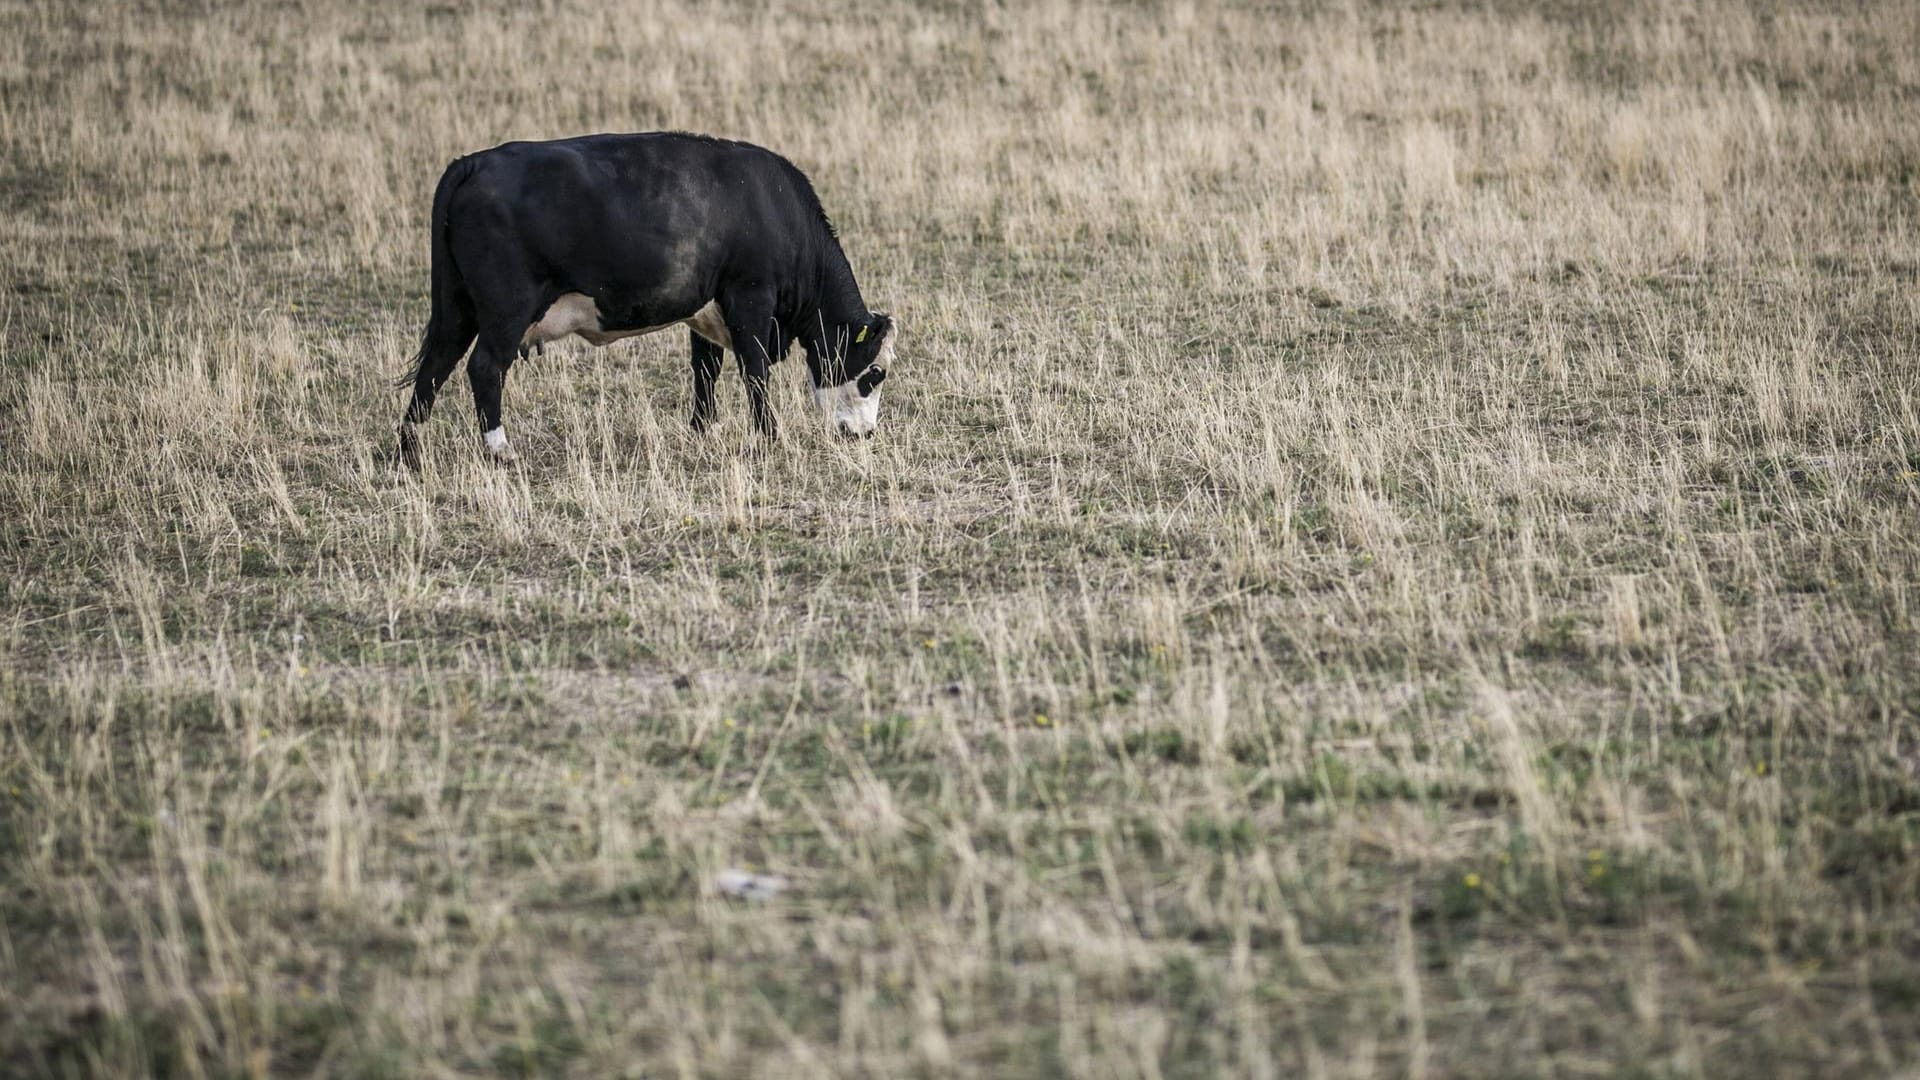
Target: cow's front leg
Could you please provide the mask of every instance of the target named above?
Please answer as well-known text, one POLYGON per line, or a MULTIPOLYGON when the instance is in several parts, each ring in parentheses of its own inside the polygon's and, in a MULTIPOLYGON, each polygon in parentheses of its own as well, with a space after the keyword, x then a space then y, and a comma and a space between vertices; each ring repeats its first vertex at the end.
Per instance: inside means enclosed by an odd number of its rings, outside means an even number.
POLYGON ((769 439, 777 438, 777 424, 768 401, 769 364, 764 354, 756 355, 742 353, 739 358, 754 428, 758 433, 769 439))
POLYGON ((769 366, 784 352, 786 344, 774 319, 771 293, 755 290, 742 290, 722 300, 721 305, 726 315, 732 346, 739 363, 755 430, 769 439, 776 437, 777 427, 768 399, 769 366))
POLYGON ((715 417, 714 393, 716 380, 722 364, 724 350, 696 333, 690 332, 693 399, 691 425, 695 431, 705 431, 712 423, 715 417))
POLYGON ((515 352, 515 343, 510 339, 504 342, 489 341, 484 335, 468 363, 468 373, 474 396, 484 447, 497 462, 508 463, 514 460, 502 425, 501 414, 501 400, 505 377, 515 352))

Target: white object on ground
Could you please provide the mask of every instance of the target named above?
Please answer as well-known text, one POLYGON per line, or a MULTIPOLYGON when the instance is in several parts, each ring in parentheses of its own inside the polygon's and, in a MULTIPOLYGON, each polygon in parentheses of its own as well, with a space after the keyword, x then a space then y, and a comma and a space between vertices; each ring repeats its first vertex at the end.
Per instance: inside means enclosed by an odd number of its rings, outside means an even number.
POLYGON ((727 869, 716 875, 714 885, 719 892, 726 896, 743 899, 761 901, 773 898, 791 886, 790 880, 778 874, 760 874, 738 869, 727 869))

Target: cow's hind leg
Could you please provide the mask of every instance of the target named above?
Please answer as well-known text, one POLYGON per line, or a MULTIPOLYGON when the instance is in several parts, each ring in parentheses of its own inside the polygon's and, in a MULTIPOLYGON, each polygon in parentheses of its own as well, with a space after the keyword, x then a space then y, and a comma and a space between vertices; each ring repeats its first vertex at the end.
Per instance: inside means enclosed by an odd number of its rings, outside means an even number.
POLYGON ((405 410, 399 432, 399 456, 402 463, 416 471, 420 466, 418 436, 415 427, 429 418, 438 392, 473 342, 476 332, 474 315, 463 298, 431 318, 416 361, 411 398, 405 410))
POLYGON ((498 461, 512 461, 501 421, 501 398, 506 376, 529 330, 556 297, 544 293, 539 279, 532 271, 512 213, 496 193, 482 192, 470 199, 459 227, 449 237, 451 258, 462 268, 465 288, 477 314, 477 340, 466 366, 486 450, 498 461))
POLYGON ((518 344, 517 334, 495 332, 491 329, 482 332, 473 354, 468 363, 468 373, 485 448, 496 461, 509 464, 513 459, 502 424, 502 394, 506 375, 517 352, 518 344))
POLYGON ((691 425, 695 431, 705 431, 712 423, 715 417, 714 389, 723 359, 723 349, 696 333, 690 332, 693 399, 691 425))

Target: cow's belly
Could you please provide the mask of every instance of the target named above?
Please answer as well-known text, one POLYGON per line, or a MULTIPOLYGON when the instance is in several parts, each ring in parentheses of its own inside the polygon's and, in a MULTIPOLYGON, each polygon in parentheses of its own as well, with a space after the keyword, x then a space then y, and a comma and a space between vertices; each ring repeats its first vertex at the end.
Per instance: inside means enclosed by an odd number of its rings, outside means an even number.
POLYGON ((626 329, 606 329, 593 298, 581 293, 566 293, 558 297, 539 318, 523 332, 521 344, 523 350, 575 334, 597 347, 628 337, 642 335, 684 324, 709 341, 724 348, 732 348, 724 318, 716 302, 710 301, 689 317, 657 325, 626 329))

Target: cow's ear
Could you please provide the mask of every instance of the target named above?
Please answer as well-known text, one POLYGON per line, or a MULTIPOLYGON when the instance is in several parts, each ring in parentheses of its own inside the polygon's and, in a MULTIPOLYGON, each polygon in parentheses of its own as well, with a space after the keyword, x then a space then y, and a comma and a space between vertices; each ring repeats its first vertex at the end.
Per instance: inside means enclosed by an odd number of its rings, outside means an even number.
POLYGON ((870 396, 886 377, 885 369, 875 366, 867 369, 857 380, 857 388, 862 397, 870 396))
POLYGON ((865 329, 870 332, 866 335, 871 339, 884 340, 893 329, 893 321, 890 315, 880 312, 870 312, 871 320, 865 329))

